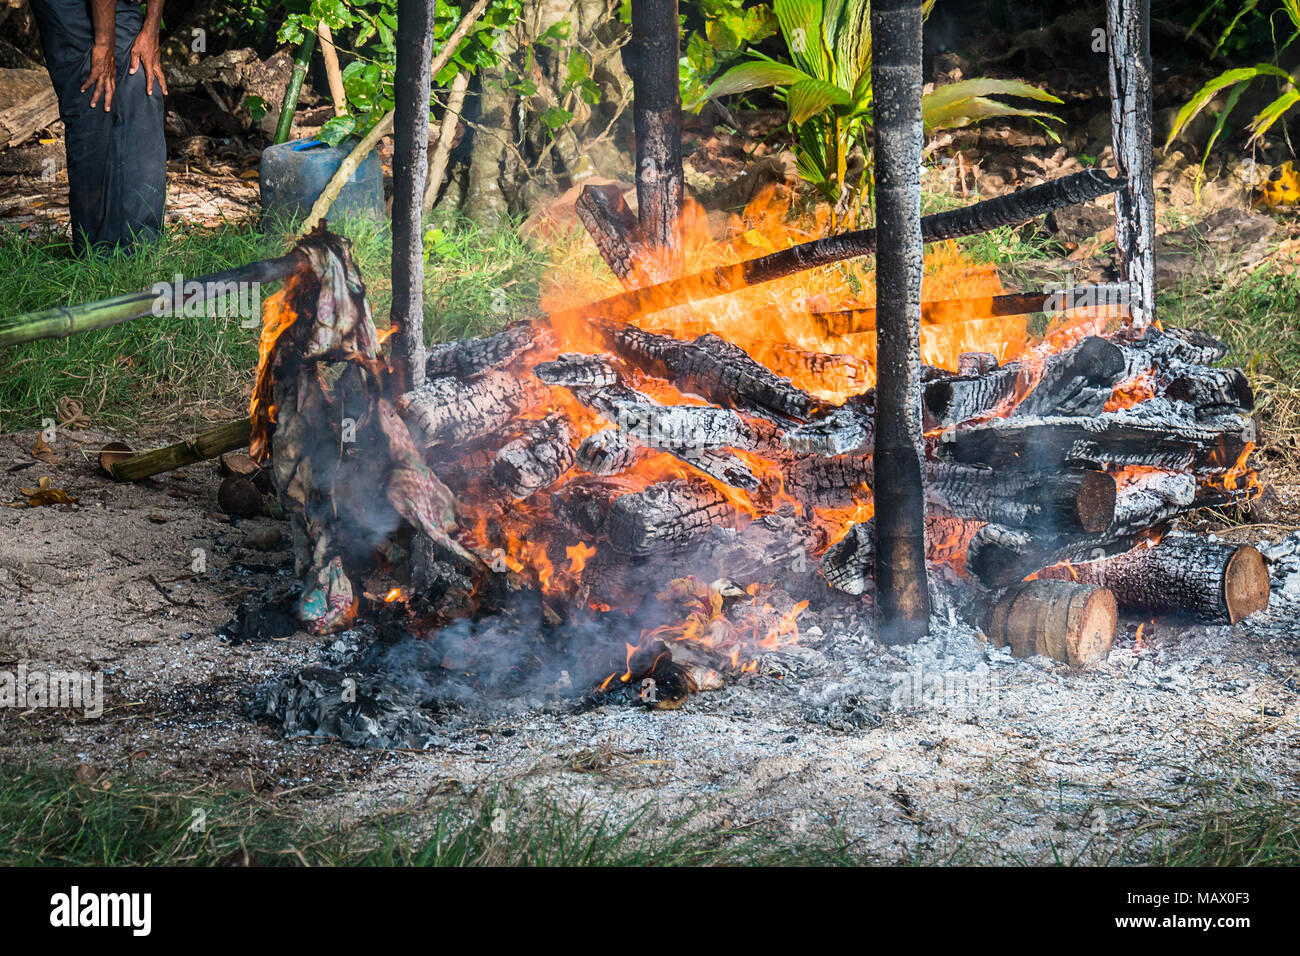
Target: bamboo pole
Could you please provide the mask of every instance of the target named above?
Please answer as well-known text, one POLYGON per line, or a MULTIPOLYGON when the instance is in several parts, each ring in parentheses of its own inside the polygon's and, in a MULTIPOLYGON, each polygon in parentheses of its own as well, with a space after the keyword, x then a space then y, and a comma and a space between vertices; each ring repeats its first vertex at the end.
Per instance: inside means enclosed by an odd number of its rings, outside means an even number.
POLYGON ((326 71, 328 83, 336 117, 347 114, 346 94, 341 74, 340 66, 330 27, 322 19, 317 26, 317 34, 326 71))
POLYGON ((293 118, 299 98, 303 81, 316 43, 316 34, 309 31, 302 41, 296 55, 294 65, 281 106, 281 111, 273 143, 280 144, 287 141, 291 131, 293 118))
MULTIPOLYGON (((1088 308, 1119 309, 1125 301, 1126 286, 1120 282, 1089 287, 1092 304, 1084 302, 1077 306, 1072 304, 1069 291, 1020 292, 956 299, 922 301, 921 321, 923 326, 942 326, 993 318, 1026 315, 1045 312, 1059 312, 1074 308, 1088 308)), ((825 335, 843 336, 876 331, 877 308, 864 306, 859 308, 814 311, 810 313, 825 335)))
POLYGON ((192 438, 119 461, 111 465, 109 471, 116 482, 136 481, 206 459, 246 446, 250 439, 252 423, 246 416, 196 433, 192 438))
MULTIPOLYGON (((102 328, 154 314, 160 302, 166 302, 175 287, 170 283, 160 283, 148 290, 75 306, 59 307, 0 319, 0 348, 42 339, 67 337, 75 333, 102 328)), ((297 252, 181 282, 182 302, 170 301, 168 312, 183 314, 198 301, 209 301, 237 291, 240 283, 267 283, 283 278, 300 269, 303 259, 297 252)))

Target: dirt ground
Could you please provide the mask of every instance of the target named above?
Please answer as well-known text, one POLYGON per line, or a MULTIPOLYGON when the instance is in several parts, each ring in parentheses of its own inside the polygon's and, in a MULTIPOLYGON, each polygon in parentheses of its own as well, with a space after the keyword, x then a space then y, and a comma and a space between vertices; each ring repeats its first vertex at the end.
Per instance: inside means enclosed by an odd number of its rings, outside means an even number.
MULTIPOLYGON (((622 812, 651 803, 657 820, 694 812, 693 827, 761 826, 796 836, 830 823, 860 839, 860 847, 893 859, 923 847, 945 855, 981 847, 993 856, 1028 861, 1113 859, 1118 846, 1136 847, 1195 807, 1204 791, 1300 796, 1300 577, 1276 567, 1271 609, 1236 627, 1182 627, 1163 621, 1148 623, 1140 647, 1129 620, 1108 661, 1081 674, 1044 659, 1015 660, 955 622, 910 649, 874 644, 864 620, 807 618, 801 646, 767 657, 758 671, 668 712, 611 704, 578 713, 567 700, 451 708, 432 747, 421 752, 348 749, 338 744, 288 740, 245 716, 245 702, 255 685, 318 660, 323 641, 300 632, 286 639, 234 645, 216 636, 242 598, 292 574, 288 552, 250 548, 275 521, 233 521, 217 510, 217 468, 205 462, 134 485, 118 485, 96 473, 91 452, 114 435, 62 431, 42 461, 32 456, 36 433, 0 435, 0 502, 15 502, 43 476, 77 503, 0 509, 0 666, 103 672, 104 712, 98 719, 50 709, 0 708, 0 754, 85 764, 110 779, 131 769, 271 792, 324 783, 335 796, 304 805, 305 812, 350 818, 388 808, 437 804, 441 794, 503 783, 519 790, 521 812, 542 796, 622 812)), ((1229 535, 1280 540, 1286 529, 1277 526, 1229 535)), ((1285 510, 1293 514, 1298 488, 1281 488, 1285 510)))

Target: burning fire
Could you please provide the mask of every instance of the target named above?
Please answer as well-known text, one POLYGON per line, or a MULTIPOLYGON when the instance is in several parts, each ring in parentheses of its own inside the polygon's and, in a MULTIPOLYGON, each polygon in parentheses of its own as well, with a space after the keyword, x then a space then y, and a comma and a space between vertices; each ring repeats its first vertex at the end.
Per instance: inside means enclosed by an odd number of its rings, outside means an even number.
MULTIPOLYGON (((819 312, 872 308, 876 281, 867 261, 858 259, 806 271, 704 301, 645 314, 631 320, 640 328, 687 340, 712 332, 742 349, 757 361, 824 402, 838 404, 867 391, 875 382, 875 333, 831 334, 819 312)), ((655 677, 669 661, 687 668, 681 680, 694 688, 708 684, 713 667, 741 673, 755 669, 760 654, 799 641, 797 619, 809 602, 790 603, 782 591, 688 577, 673 580, 657 597, 680 612, 674 621, 646 629, 628 646, 625 670, 608 676, 601 689, 655 677)), ((540 590, 548 607, 584 606, 602 614, 612 608, 590 597, 583 577, 599 572, 603 556, 593 543, 579 539, 552 510, 557 492, 584 473, 572 468, 545 494, 514 501, 497 492, 487 474, 474 479, 460 501, 460 539, 494 569, 540 590)), ((1016 360, 1022 368, 1013 393, 991 415, 1005 415, 1036 388, 1048 359, 1091 336, 1111 333, 1119 319, 1107 310, 1075 309, 1055 316, 1044 337, 1033 338, 1025 315, 969 320, 958 307, 931 308, 922 327, 922 359, 926 364, 955 371, 962 353, 991 353, 1000 364, 1016 360)), ((813 518, 827 546, 875 514, 871 488, 861 483, 847 506, 808 508, 786 490, 783 464, 753 451, 732 450, 759 481, 749 491, 717 480, 667 452, 643 449, 635 465, 617 476, 624 495, 676 478, 707 483, 728 505, 737 526, 787 507, 813 518)), ((771 189, 732 219, 722 240, 713 239, 704 210, 689 204, 685 225, 685 270, 693 272, 746 260, 825 235, 826 221, 793 220, 771 189)), ((1005 292, 993 265, 970 262, 953 241, 930 245, 925 258, 925 297, 928 301, 965 300, 973 314, 988 314, 978 303, 1005 292)), ((272 385, 275 344, 298 317, 289 306, 297 276, 265 304, 256 383, 251 401, 253 458, 265 461, 268 435, 276 419, 272 385)), ((569 421, 575 450, 588 437, 614 425, 561 386, 538 386, 536 400, 516 417, 536 421, 558 412, 569 421)), ((566 353, 605 353, 599 329, 589 322, 565 318, 523 356, 517 374, 533 381, 532 368, 566 353)), ((576 301, 592 301, 618 290, 609 278, 590 274, 544 291, 543 308, 561 314, 576 301)), ((931 532, 930 557, 961 572, 968 543, 981 524, 967 520, 931 532)), ((1258 487, 1258 477, 1247 463, 1250 447, 1210 482, 1230 491, 1258 487)), ((631 384, 664 405, 708 404, 663 380, 649 377, 631 384)), ((1154 383, 1144 377, 1118 385, 1105 409, 1124 410, 1155 395, 1154 383)), ((1143 476, 1144 468, 1114 469, 1120 487, 1143 476)), ((632 284, 653 284, 655 265, 642 263, 632 284)), ((407 599, 396 586, 383 597, 389 603, 407 599)), ((1156 530, 1143 543, 1159 540, 1156 530)))

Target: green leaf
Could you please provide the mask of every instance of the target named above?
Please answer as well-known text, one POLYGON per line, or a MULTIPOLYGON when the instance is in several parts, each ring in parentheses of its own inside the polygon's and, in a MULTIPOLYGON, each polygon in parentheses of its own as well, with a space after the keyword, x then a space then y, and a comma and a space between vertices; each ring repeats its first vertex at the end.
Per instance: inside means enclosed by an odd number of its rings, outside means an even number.
POLYGON ((562 127, 566 124, 573 120, 574 116, 572 113, 559 107, 551 107, 541 114, 540 119, 550 130, 554 131, 562 127))
POLYGON ((759 60, 740 64, 732 68, 710 86, 705 94, 706 99, 751 91, 756 89, 774 86, 788 86, 812 77, 795 67, 773 61, 759 60))
POLYGON ((961 100, 992 95, 1008 95, 1055 103, 1063 103, 1060 98, 1038 87, 1020 81, 985 78, 971 78, 939 87, 926 97, 934 109, 939 110, 961 100))
POLYGON ((1255 66, 1228 70, 1207 82, 1182 108, 1177 115, 1169 136, 1165 144, 1166 149, 1186 127, 1188 123, 1206 107, 1221 90, 1240 83, 1248 83, 1257 78, 1268 75, 1280 76, 1290 81, 1290 75, 1276 66, 1264 62, 1255 66))
POLYGON ((1300 101, 1300 92, 1293 87, 1269 103, 1254 119, 1250 127, 1252 132, 1251 143, 1261 139, 1264 135, 1290 107, 1300 101))
POLYGON ((1056 119, 1053 115, 1045 111, 1015 107, 996 100, 977 96, 963 99, 933 109, 923 97, 922 107, 923 120, 927 130, 960 128, 985 119, 1007 116, 1041 117, 1056 119))
POLYGON ((831 83, 819 79, 808 78, 790 86, 787 92, 786 102, 791 122, 797 125, 802 125, 811 117, 822 113, 833 106, 848 106, 852 100, 849 92, 831 83))
POLYGON ((245 104, 248 108, 252 119, 254 123, 259 123, 265 116, 268 110, 268 105, 262 97, 251 94, 245 99, 245 104))
POLYGON ((795 65, 810 76, 825 79, 829 79, 830 67, 823 40, 822 28, 823 10, 821 0, 774 0, 773 8, 795 65))
POLYGON ((331 118, 323 125, 317 137, 331 146, 336 146, 355 131, 357 124, 356 118, 350 115, 344 115, 331 118))

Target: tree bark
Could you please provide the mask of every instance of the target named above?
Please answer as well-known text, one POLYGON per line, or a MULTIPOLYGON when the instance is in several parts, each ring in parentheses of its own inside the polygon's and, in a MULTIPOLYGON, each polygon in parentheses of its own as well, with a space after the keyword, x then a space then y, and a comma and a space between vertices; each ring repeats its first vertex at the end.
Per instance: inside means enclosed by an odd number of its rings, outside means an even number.
POLYGON ((681 148, 682 128, 679 77, 679 29, 677 0, 631 0, 634 101, 634 122, 636 137, 638 216, 642 234, 655 246, 659 265, 668 278, 681 275, 681 219, 684 193, 681 148))
POLYGON ((427 165, 434 0, 398 0, 398 19, 405 29, 398 34, 395 87, 393 176, 392 317, 397 327, 393 341, 392 364, 407 388, 416 388, 424 382, 422 205, 427 165))
POLYGON ((877 228, 881 241, 877 253, 877 414, 874 446, 877 639, 886 644, 911 643, 928 633, 930 607, 926 573, 925 506, 921 458, 922 424, 920 366, 920 329, 923 256, 920 198, 920 169, 923 145, 921 109, 922 67, 922 0, 877 0, 870 10, 874 52, 872 74, 875 96, 877 228))
POLYGON ((1153 101, 1150 41, 1150 0, 1107 0, 1107 25, 1112 114, 1113 154, 1119 174, 1127 179, 1127 186, 1116 195, 1116 244, 1119 255, 1121 278, 1131 284, 1131 310, 1133 327, 1143 329, 1155 320, 1155 209, 1153 179, 1153 101))

